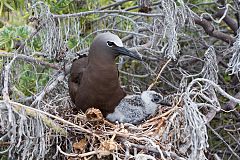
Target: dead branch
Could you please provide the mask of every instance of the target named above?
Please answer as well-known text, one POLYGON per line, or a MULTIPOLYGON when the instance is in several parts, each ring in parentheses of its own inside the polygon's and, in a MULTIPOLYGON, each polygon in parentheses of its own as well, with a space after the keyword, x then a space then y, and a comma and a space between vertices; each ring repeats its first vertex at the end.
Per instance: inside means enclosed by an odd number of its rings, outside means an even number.
MULTIPOLYGON (((224 22, 231 28, 235 35, 236 35, 238 28, 238 26, 236 22, 228 15, 226 15, 223 19, 224 22)), ((225 11, 225 8, 220 8, 218 12, 212 15, 213 18, 219 18, 223 16, 225 11)), ((211 20, 211 19, 207 17, 203 17, 207 20, 211 20)))
POLYGON ((223 41, 232 45, 233 45, 233 44, 236 40, 236 39, 227 34, 226 34, 215 29, 213 25, 210 22, 203 18, 201 19, 200 17, 194 16, 193 19, 195 23, 203 27, 204 31, 209 35, 223 41))
POLYGON ((45 87, 43 91, 38 95, 32 103, 31 106, 33 106, 37 104, 39 102, 44 98, 45 94, 49 93, 50 91, 56 87, 59 82, 63 81, 63 80, 65 76, 65 75, 64 73, 60 73, 55 79, 54 81, 53 79, 53 82, 49 84, 49 85, 45 87))
POLYGON ((151 90, 151 89, 157 82, 160 77, 161 74, 168 64, 169 62, 170 64, 171 60, 170 58, 164 65, 161 69, 153 83, 150 84, 147 90, 151 90))
MULTIPOLYGON (((16 102, 10 101, 8 102, 13 105, 18 110, 20 110, 22 108, 26 109, 29 115, 34 116, 36 116, 36 113, 38 113, 48 116, 57 120, 65 124, 66 124, 70 125, 83 132, 86 133, 93 135, 97 137, 100 137, 97 134, 93 133, 88 130, 84 128, 82 128, 82 127, 72 123, 61 118, 53 115, 49 113, 42 111, 38 109, 26 106, 16 102)), ((46 121, 46 124, 50 126, 50 127, 55 123, 48 119, 45 119, 45 117, 43 117, 43 121, 46 121)), ((56 127, 56 130, 62 132, 60 133, 65 133, 62 135, 66 135, 66 131, 62 130, 60 127, 56 127)), ((0 103, 5 103, 4 101, 0 101, 0 103)))
MULTIPOLYGON (((50 63, 37 59, 36 58, 21 54, 17 54, 16 57, 16 59, 18 59, 29 62, 45 66, 51 68, 58 70, 62 69, 58 66, 58 65, 50 63)), ((0 52, 0 57, 13 57, 14 55, 14 53, 4 52, 0 52)))
POLYGON ((234 149, 232 149, 232 147, 224 140, 222 136, 217 133, 209 124, 207 124, 208 128, 210 128, 213 133, 224 143, 231 152, 236 158, 240 159, 239 155, 235 152, 234 153, 234 149))
MULTIPOLYGON (((57 124, 47 117, 40 113, 39 114, 39 110, 30 108, 31 107, 28 107, 19 103, 17 103, 12 101, 8 102, 13 106, 15 111, 19 113, 22 109, 24 109, 27 115, 32 117, 33 118, 37 118, 35 117, 40 116, 41 120, 45 123, 45 125, 52 129, 57 133, 63 136, 67 136, 67 131, 66 131, 57 124)), ((4 101, 1 101, 0 99, 0 103, 4 104, 4 101)), ((2 108, 0 109, 5 109, 3 108, 2 108)))
POLYGON ((189 84, 188 89, 187 87, 187 92, 190 93, 190 89, 193 85, 195 83, 200 82, 204 82, 208 83, 214 87, 214 88, 218 90, 220 94, 227 98, 236 103, 240 103, 240 100, 232 96, 227 93, 218 85, 211 81, 207 79, 201 78, 197 78, 195 79, 190 83, 189 84))
POLYGON ((125 14, 139 16, 154 17, 164 16, 161 14, 150 14, 144 13, 132 12, 121 10, 103 10, 101 11, 89 11, 83 12, 72 14, 65 14, 59 15, 53 14, 53 18, 62 18, 77 17, 81 17, 93 14, 102 14, 100 13, 110 14, 112 13, 125 14))

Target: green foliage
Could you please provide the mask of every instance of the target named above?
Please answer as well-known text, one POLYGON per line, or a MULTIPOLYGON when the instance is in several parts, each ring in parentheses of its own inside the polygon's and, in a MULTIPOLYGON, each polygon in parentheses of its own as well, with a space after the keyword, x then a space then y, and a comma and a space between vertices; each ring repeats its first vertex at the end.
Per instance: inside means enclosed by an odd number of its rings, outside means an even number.
POLYGON ((40 37, 34 37, 31 43, 32 43, 33 46, 35 51, 41 51, 42 49, 42 45, 40 37))
POLYGON ((99 0, 100 7, 101 6, 105 6, 111 4, 108 2, 112 2, 108 0, 99 0))
POLYGON ((23 72, 18 83, 18 84, 17 88, 23 93, 24 93, 25 96, 29 96, 35 93, 36 93, 35 81, 36 77, 35 77, 34 73, 29 70, 25 70, 27 71, 23 72))
POLYGON ((229 74, 225 73, 223 75, 225 82, 231 82, 231 76, 229 74))
POLYGON ((26 96, 30 96, 37 93, 37 92, 45 86, 49 79, 50 69, 44 69, 40 67, 38 68, 33 67, 31 64, 27 64, 23 63, 21 66, 20 70, 21 76, 17 79, 15 84, 16 88, 20 91, 26 96))
POLYGON ((70 11, 70 10, 69 6, 72 1, 73 0, 57 0, 59 1, 55 0, 48 0, 46 1, 48 5, 49 6, 52 13, 61 14, 69 13, 70 11))
POLYGON ((10 2, 7 0, 1 0, 0 3, 0 17, 2 15, 4 10, 9 10, 13 11, 15 9, 11 6, 11 2, 10 2))
POLYGON ((73 37, 69 39, 67 43, 68 47, 71 49, 77 46, 78 42, 78 41, 76 37, 73 37))
POLYGON ((190 0, 189 3, 194 4, 196 4, 208 2, 214 2, 211 0, 190 0))
POLYGON ((109 0, 102 0, 98 1, 88 0, 77 1, 71 0, 45 0, 45 3, 48 4, 49 7, 52 13, 59 14, 63 14, 72 13, 81 12, 85 11, 92 10, 99 7, 98 5, 103 6, 109 4, 109 0))
POLYGON ((137 1, 130 1, 128 2, 127 2, 122 5, 124 9, 125 8, 128 8, 132 6, 137 5, 137 2, 136 4, 137 1))
POLYGON ((26 26, 15 27, 13 26, 9 26, 7 27, 3 27, 0 31, 0 48, 7 51, 11 51, 13 50, 16 43, 19 43, 19 41, 23 41, 28 38, 30 32, 26 26))
MULTIPOLYGON (((3 155, 1 155, 0 160, 8 160, 7 156, 3 155)), ((1 148, 0 150, 1 152, 1 148)))
POLYGON ((236 109, 240 114, 240 104, 237 104, 235 108, 236 108, 236 109))
MULTIPOLYGON (((26 8, 25 4, 25 0, 0 0, 0 16, 5 15, 5 13, 7 13, 15 11, 16 11, 23 13, 21 14, 25 13, 26 8)), ((22 16, 24 15, 20 15, 22 16)))

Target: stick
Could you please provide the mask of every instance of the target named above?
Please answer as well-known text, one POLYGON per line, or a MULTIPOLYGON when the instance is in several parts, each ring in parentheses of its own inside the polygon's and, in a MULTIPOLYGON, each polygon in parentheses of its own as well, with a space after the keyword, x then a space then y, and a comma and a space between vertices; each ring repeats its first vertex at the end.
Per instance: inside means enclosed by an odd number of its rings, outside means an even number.
POLYGON ((160 77, 161 74, 165 68, 168 64, 169 62, 170 64, 171 59, 169 59, 164 65, 161 69, 153 83, 151 84, 150 85, 147 90, 151 90, 151 89, 157 82, 160 77))
MULTIPOLYGON (((33 115, 34 111, 36 113, 40 113, 48 116, 55 119, 60 121, 61 122, 72 126, 78 129, 83 132, 90 134, 99 138, 100 138, 100 136, 82 127, 68 121, 64 120, 64 119, 51 114, 40 110, 38 109, 27 106, 24 105, 16 102, 14 102, 10 100, 9 103, 13 105, 14 107, 19 106, 29 110, 31 114, 32 113, 33 115)), ((0 103, 4 103, 4 101, 2 100, 0 100, 0 103)))
POLYGON ((65 156, 72 157, 79 157, 83 158, 84 157, 93 155, 101 153, 100 154, 102 153, 103 154, 107 154, 111 153, 108 151, 104 151, 100 150, 94 151, 89 152, 80 154, 71 153, 67 153, 61 150, 60 146, 57 146, 57 150, 58 149, 60 153, 64 154, 65 156))

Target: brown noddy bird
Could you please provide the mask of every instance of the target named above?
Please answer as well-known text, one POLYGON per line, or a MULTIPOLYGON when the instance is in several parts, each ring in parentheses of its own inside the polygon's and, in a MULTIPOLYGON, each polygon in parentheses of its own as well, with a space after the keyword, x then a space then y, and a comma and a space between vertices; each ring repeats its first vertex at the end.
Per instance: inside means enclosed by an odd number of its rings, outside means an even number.
POLYGON ((71 68, 70 73, 69 82, 68 80, 69 88, 69 92, 71 99, 75 105, 77 110, 81 110, 85 112, 87 109, 92 107, 100 109, 104 116, 110 113, 114 112, 115 108, 118 104, 125 96, 126 94, 120 85, 118 74, 118 70, 115 62, 115 58, 121 55, 129 56, 138 60, 143 60, 139 54, 130 51, 123 47, 123 44, 120 38, 116 35, 109 32, 105 32, 107 33, 102 33, 96 36, 91 45, 89 52, 88 57, 82 57, 74 61, 71 68))

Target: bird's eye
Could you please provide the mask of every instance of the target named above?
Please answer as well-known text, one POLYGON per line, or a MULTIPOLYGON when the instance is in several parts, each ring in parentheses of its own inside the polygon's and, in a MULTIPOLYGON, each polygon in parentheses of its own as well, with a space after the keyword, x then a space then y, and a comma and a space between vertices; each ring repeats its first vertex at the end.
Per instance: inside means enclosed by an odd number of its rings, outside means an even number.
POLYGON ((154 96, 153 94, 152 102, 157 103, 159 103, 162 99, 163 98, 159 95, 155 94, 154 96))
POLYGON ((110 47, 114 46, 116 44, 114 42, 108 41, 107 40, 107 45, 110 47))
POLYGON ((155 102, 159 102, 161 100, 158 98, 153 98, 152 101, 155 102))

